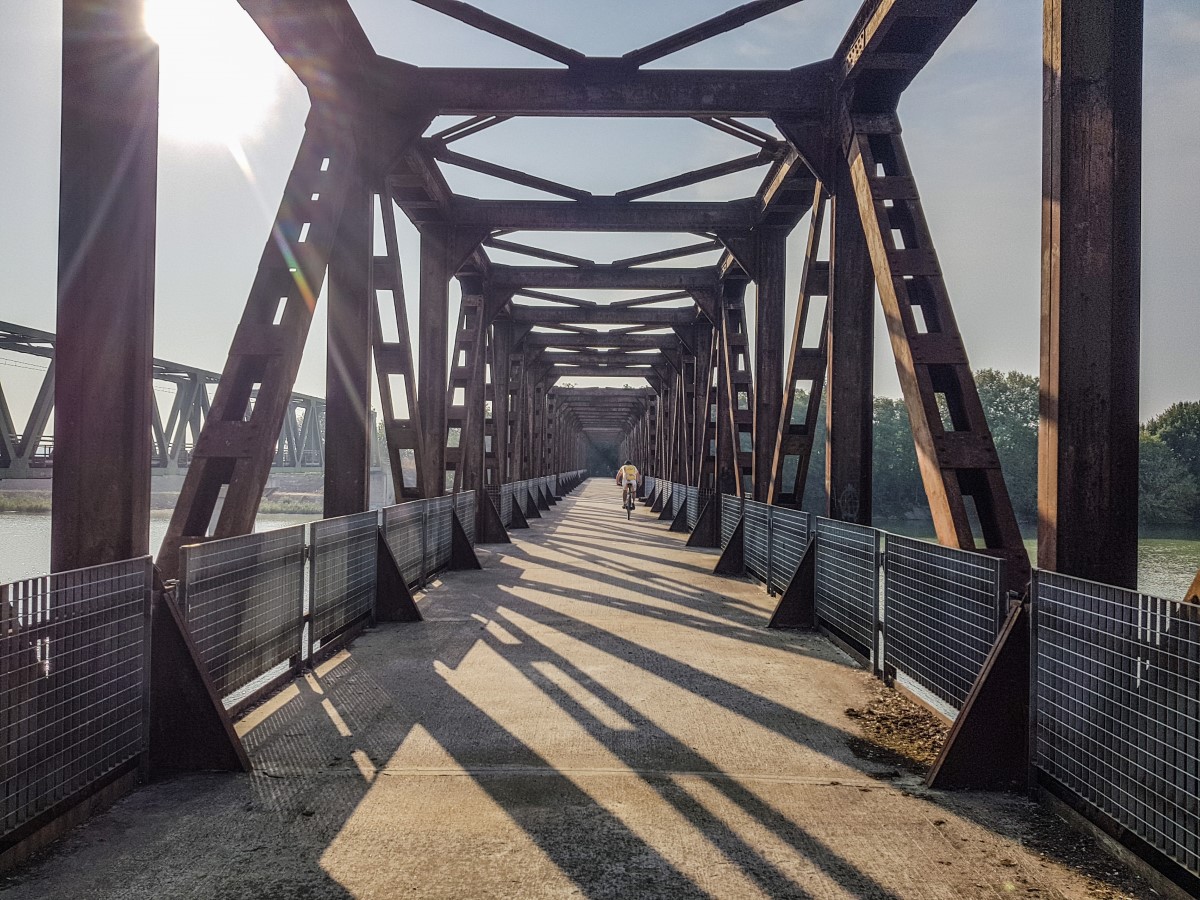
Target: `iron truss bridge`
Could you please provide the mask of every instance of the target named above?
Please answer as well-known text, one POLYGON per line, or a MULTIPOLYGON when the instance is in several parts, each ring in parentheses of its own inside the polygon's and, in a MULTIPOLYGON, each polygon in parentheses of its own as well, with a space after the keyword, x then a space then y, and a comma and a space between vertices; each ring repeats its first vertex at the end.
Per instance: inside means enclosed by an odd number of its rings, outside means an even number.
MULTIPOLYGON (((0 478, 51 478, 54 454, 53 435, 47 433, 54 405, 55 383, 55 334, 0 321, 0 350, 40 357, 49 361, 25 426, 18 431, 5 392, 0 371, 0 478)), ((209 414, 212 390, 220 380, 220 373, 155 358, 152 365, 156 391, 171 394, 172 400, 165 421, 159 403, 152 403, 152 471, 158 475, 181 474, 187 470, 196 441, 209 414)), ((293 392, 277 443, 272 471, 323 471, 325 456, 325 399, 293 392)), ((246 414, 252 411, 256 398, 252 396, 246 414)), ((103 390, 103 383, 98 381, 97 390, 103 390)))

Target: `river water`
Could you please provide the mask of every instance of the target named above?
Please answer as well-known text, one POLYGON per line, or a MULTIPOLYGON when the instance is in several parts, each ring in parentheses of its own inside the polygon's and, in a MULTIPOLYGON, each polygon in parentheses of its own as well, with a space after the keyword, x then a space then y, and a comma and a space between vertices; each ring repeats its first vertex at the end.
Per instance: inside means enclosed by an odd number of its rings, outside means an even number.
MULTIPOLYGON (((0 584, 46 574, 49 567, 51 517, 49 513, 28 513, 0 512, 0 584)), ((267 531, 320 519, 320 515, 260 515, 256 523, 255 531, 267 531)), ((169 525, 170 511, 154 511, 152 515, 150 527, 150 551, 155 555, 169 525)))
MULTIPOLYGON (((1143 592, 1172 599, 1181 599, 1191 583, 1200 564, 1200 530, 1162 530, 1144 534, 1139 544, 1139 589, 1143 592)), ((50 515, 46 513, 20 513, 0 512, 0 584, 44 574, 48 571, 50 547, 50 515)), ((317 515, 277 515, 261 515, 256 523, 256 531, 270 530, 315 520, 317 515)), ((169 512, 162 511, 152 514, 150 548, 155 554, 169 523, 169 512)), ((887 523, 881 526, 899 533, 930 539, 919 524, 909 523, 887 523)), ((1035 540, 1025 541, 1032 558, 1036 558, 1035 540)))

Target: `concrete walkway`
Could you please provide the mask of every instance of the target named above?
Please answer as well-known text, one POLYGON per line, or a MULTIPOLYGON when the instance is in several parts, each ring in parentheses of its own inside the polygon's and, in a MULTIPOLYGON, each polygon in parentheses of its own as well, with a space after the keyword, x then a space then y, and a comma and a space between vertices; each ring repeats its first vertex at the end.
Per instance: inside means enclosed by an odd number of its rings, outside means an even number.
POLYGON ((63 841, 49 855, 1 885, 10 898, 560 898, 680 898, 1092 896, 1084 878, 1019 844, 1035 808, 1018 798, 934 796, 886 767, 855 758, 848 746, 859 732, 844 710, 868 703, 870 678, 821 637, 765 630, 772 602, 759 585, 711 576, 715 553, 689 550, 645 509, 626 524, 615 487, 592 480, 508 545, 479 550, 484 571, 449 574, 421 600, 424 624, 381 626, 248 717, 241 725, 256 770, 249 776, 197 776, 144 788, 63 841))

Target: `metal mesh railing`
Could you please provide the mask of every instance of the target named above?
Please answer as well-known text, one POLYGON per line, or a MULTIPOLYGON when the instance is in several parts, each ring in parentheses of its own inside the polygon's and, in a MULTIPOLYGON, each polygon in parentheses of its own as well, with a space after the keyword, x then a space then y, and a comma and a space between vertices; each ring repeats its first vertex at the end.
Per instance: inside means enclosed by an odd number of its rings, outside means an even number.
POLYGON ((148 664, 147 648, 152 569, 148 557, 0 585, 0 838, 8 837, 35 818, 84 793, 120 767, 138 759, 145 750, 148 664))
POLYGON ((1037 570, 1033 590, 1033 763, 1035 768, 1194 874, 1200 874, 1200 635, 1200 607, 1037 570))
POLYGON ((501 486, 500 495, 500 501, 498 509, 501 519, 503 525, 507 528, 511 526, 513 522, 513 485, 507 484, 501 486))
POLYGON ((719 496, 721 501, 721 549, 725 550, 730 542, 742 515, 742 500, 735 495, 723 494, 719 496))
POLYGON ((426 505, 425 571, 427 575, 448 565, 451 557, 452 535, 451 515, 453 510, 453 499, 449 495, 425 501, 426 505))
POLYGON ((180 576, 177 594, 189 631, 218 694, 227 698, 282 664, 301 656, 304 616, 305 525, 264 532, 182 547, 180 554, 180 576))
POLYGON ((384 537, 407 584, 413 586, 421 583, 425 575, 425 530, 424 525, 425 501, 417 500, 385 508, 383 512, 384 537))
POLYGON ((472 546, 476 543, 476 499, 474 491, 465 491, 455 495, 455 509, 461 526, 472 546))
POLYGON ((875 638, 878 615, 879 571, 879 532, 869 527, 817 517, 816 522, 817 535, 815 608, 818 617, 869 658, 876 658, 875 638))
POLYGON ((781 595, 789 585, 799 566, 809 542, 809 514, 805 511, 781 507, 773 507, 771 511, 771 544, 770 549, 768 591, 781 595))
POLYGON ((319 521, 312 524, 311 616, 311 638, 314 649, 354 624, 369 617, 374 609, 376 589, 376 561, 379 520, 376 511, 362 513, 319 521))
POLYGON ((753 501, 745 501, 743 516, 744 561, 747 572, 764 583, 768 581, 769 555, 769 539, 770 509, 767 504, 753 501))
POLYGON ((669 482, 663 481, 661 484, 661 502, 663 510, 669 512, 672 507, 672 491, 673 485, 669 482))
POLYGON ((1003 619, 1002 562, 997 558, 888 534, 886 538, 884 612, 885 662, 897 670, 897 677, 911 679, 956 710, 961 709, 991 649, 1003 619))
POLYGON ((672 508, 671 515, 672 519, 678 516, 684 509, 687 499, 687 490, 686 486, 673 482, 672 489, 672 508))
POLYGON ((689 486, 686 488, 687 502, 687 517, 686 521, 689 531, 694 530, 698 522, 701 510, 700 495, 699 488, 695 486, 689 486))

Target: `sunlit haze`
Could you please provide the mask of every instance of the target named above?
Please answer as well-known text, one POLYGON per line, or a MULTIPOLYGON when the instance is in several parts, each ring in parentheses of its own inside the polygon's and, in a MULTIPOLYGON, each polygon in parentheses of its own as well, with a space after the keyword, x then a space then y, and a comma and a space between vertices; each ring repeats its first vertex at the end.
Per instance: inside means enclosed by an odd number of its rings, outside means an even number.
POLYGON ((270 44, 240 7, 230 0, 145 0, 145 24, 148 32, 161 48, 160 129, 165 139, 233 145, 259 132, 278 101, 280 81, 279 60, 270 44))

